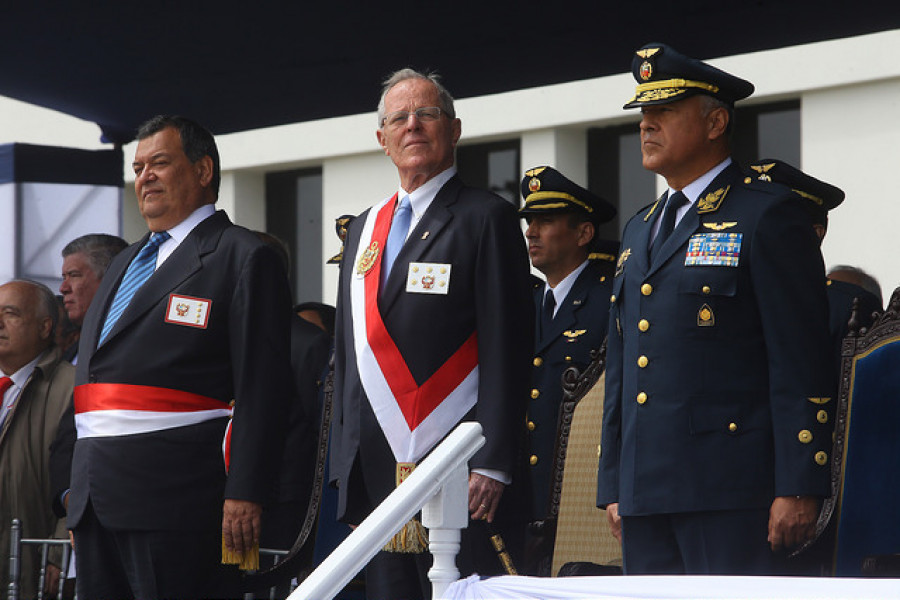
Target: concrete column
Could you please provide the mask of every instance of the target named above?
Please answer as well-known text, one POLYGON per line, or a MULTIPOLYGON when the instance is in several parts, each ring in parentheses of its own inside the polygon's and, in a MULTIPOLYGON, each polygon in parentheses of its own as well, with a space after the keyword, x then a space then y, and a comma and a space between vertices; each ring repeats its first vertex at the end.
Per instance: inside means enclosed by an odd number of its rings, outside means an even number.
POLYGON ((263 172, 249 171, 228 171, 222 173, 222 177, 217 207, 226 211, 233 222, 253 230, 265 230, 265 176, 263 172))
POLYGON ((583 128, 557 128, 532 131, 523 133, 521 137, 521 164, 523 171, 536 166, 548 165, 553 167, 581 186, 587 186, 587 130, 583 128))

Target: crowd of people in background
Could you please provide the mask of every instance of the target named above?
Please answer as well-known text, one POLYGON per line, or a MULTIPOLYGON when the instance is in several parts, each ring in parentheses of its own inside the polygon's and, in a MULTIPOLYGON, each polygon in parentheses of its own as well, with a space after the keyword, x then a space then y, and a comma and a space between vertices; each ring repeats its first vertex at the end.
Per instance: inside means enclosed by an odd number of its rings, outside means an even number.
MULTIPOLYGON (((236 226, 215 206, 221 173, 216 140, 203 126, 185 117, 157 116, 140 127, 133 164, 138 207, 149 231, 133 245, 106 233, 81 236, 63 247, 61 297, 36 281, 14 280, 0 286, 0 548, 9 548, 9 523, 17 517, 27 538, 73 537, 78 598, 201 598, 242 596, 240 572, 268 566, 258 548, 290 549, 304 523, 320 453, 324 381, 334 376, 328 478, 337 496, 319 522, 349 534, 460 421, 479 421, 487 442, 470 462, 468 521, 457 560, 460 573, 548 575, 552 541, 545 538, 564 369, 587 367, 606 342, 606 385, 596 500, 623 552, 616 569, 627 574, 821 574, 825 565, 791 563, 786 552, 811 539, 822 502, 830 493, 830 460, 842 342, 854 301, 866 327, 883 304, 879 284, 861 269, 842 265, 826 274, 819 246, 827 231, 828 213, 845 199, 841 190, 775 158, 739 166, 730 156, 735 103, 753 94, 753 84, 660 44, 647 44, 632 56, 637 90, 625 109, 639 109, 643 167, 664 177, 668 189, 627 221, 620 241, 600 239, 598 227, 616 217, 616 207, 548 164, 524 170, 519 207, 490 192, 466 186, 454 163, 462 128, 451 95, 436 75, 403 68, 386 79, 378 105, 377 141, 397 171, 398 187, 355 218, 344 218, 337 305, 291 303, 289 251, 277 237, 236 226), (493 536, 501 536, 509 553, 498 561, 493 536)), ((406 524, 364 570, 368 598, 429 598, 427 535, 417 517, 406 524)), ((36 597, 38 556, 22 554, 21 596, 36 597)), ((7 592, 9 569, 0 569, 0 597, 7 592)), ((60 569, 49 566, 47 588, 54 589, 60 569)))

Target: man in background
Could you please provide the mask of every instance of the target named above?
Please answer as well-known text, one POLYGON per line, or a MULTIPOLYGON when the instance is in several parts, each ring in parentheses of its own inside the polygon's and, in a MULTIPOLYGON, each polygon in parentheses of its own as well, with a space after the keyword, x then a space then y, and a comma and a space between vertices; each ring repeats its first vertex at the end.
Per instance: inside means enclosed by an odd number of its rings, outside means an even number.
MULTIPOLYGON (((0 546, 5 557, 10 547, 10 527, 13 517, 22 521, 22 538, 41 539, 56 537, 58 520, 52 509, 49 467, 49 448, 64 410, 71 404, 75 368, 61 358, 59 348, 54 345, 54 330, 57 320, 57 302, 52 292, 42 284, 21 280, 15 280, 0 286, 0 491, 0 546)), ((37 594, 36 586, 40 567, 40 551, 34 547, 26 547, 21 557, 20 598, 34 598, 37 594)), ((0 588, 5 598, 9 583, 9 568, 0 569, 0 588)), ((58 575, 58 570, 51 565, 49 576, 58 575)))

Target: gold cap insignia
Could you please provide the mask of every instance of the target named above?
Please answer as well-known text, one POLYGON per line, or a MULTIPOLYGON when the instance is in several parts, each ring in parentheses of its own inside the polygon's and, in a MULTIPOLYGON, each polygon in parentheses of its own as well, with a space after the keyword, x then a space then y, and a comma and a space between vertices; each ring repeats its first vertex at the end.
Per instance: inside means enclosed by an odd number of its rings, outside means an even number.
POLYGON ((540 180, 536 177, 532 177, 529 181, 528 186, 529 190, 533 193, 539 191, 541 186, 540 180))
POLYGON ((656 54, 660 49, 658 48, 647 48, 645 49, 641 49, 636 51, 637 55, 642 58, 648 58, 656 54))
POLYGON ((726 195, 730 189, 730 185, 725 188, 721 188, 699 199, 697 203, 697 210, 699 214, 713 212, 719 209, 720 206, 726 195))
POLYGON ((650 62, 645 60, 640 66, 639 70, 639 74, 642 80, 646 81, 650 79, 653 71, 652 66, 650 62))
POLYGON ((698 313, 697 320, 697 325, 702 327, 711 326, 715 325, 715 319, 714 314, 711 308, 708 304, 703 304, 698 313))
POLYGON ((756 179, 763 181, 770 182, 772 181, 771 177, 766 173, 775 166, 775 163, 769 163, 767 164, 755 165, 751 165, 751 169, 760 174, 756 179))
POLYGON ((735 226, 738 222, 728 222, 716 223, 703 223, 703 226, 709 229, 716 231, 721 231, 735 226))
POLYGON ((544 171, 547 167, 537 167, 539 168, 531 169, 525 172, 525 176, 530 177, 535 177, 544 171))

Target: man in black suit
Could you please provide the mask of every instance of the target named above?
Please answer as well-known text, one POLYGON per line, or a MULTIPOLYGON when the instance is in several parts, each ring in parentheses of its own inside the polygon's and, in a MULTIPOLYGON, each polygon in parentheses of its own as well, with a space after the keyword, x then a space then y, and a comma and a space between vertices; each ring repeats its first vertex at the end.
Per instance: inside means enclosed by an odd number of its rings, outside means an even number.
POLYGON ((214 211, 220 176, 218 153, 212 135, 190 119, 160 116, 141 126, 133 165, 139 209, 151 232, 114 259, 87 313, 82 331, 76 378, 75 407, 77 431, 67 520, 74 533, 79 570, 77 593, 80 598, 188 598, 234 596, 236 590, 220 587, 237 573, 218 564, 227 550, 251 557, 259 539, 261 506, 267 501, 277 465, 268 450, 280 446, 282 417, 289 394, 289 333, 290 297, 285 275, 275 254, 249 231, 232 224, 224 213, 214 211))
MULTIPOLYGON (((845 197, 843 190, 809 175, 787 163, 776 159, 760 159, 749 166, 759 181, 776 182, 791 188, 795 193, 811 217, 812 225, 820 244, 824 240, 828 226, 828 213, 842 203, 845 197)), ((882 310, 881 299, 858 285, 829 277, 826 281, 829 310, 829 328, 834 360, 835 397, 839 385, 842 343, 848 332, 854 298, 858 301, 857 321, 860 327, 869 328, 873 322, 872 313, 882 310)))
MULTIPOLYGON (((493 194, 463 186, 454 168, 454 150, 461 131, 451 97, 435 77, 404 69, 387 79, 378 111, 379 127, 375 136, 398 170, 400 190, 351 222, 340 273, 335 345, 335 407, 330 476, 339 485, 338 519, 357 524, 395 488, 398 480, 460 421, 477 420, 482 426, 487 443, 470 461, 469 507, 473 521, 503 519, 504 487, 510 482, 523 429, 533 322, 531 303, 523 302, 530 290, 527 258, 514 206, 493 194)), ((430 597, 422 549, 396 544, 393 552, 381 552, 367 568, 367 595, 373 598, 430 597)), ((459 570, 472 572, 470 544, 490 545, 478 531, 464 538, 459 570)), ((476 565, 480 572, 499 562, 484 560, 476 565)))
MULTIPOLYGON (((539 522, 547 518, 554 459, 553 453, 557 437, 559 410, 563 395, 561 379, 563 371, 573 366, 583 369, 591 362, 590 350, 599 350, 606 336, 608 320, 607 312, 617 250, 614 243, 598 240, 595 228, 615 217, 616 209, 603 199, 571 181, 553 167, 543 166, 527 170, 520 186, 525 205, 518 211, 528 224, 525 234, 531 263, 547 280, 534 283, 533 295, 536 317, 531 391, 527 417, 529 486, 532 509, 531 520, 539 522)), ((535 533, 543 528, 540 522, 531 527, 535 533)), ((543 572, 540 567, 529 568, 534 575, 543 572)), ((549 553, 540 553, 548 564, 549 553)))
POLYGON ((606 508, 615 534, 621 526, 625 573, 770 574, 779 571, 778 552, 806 541, 813 533, 820 499, 830 493, 831 424, 816 418, 820 410, 833 415, 824 266, 807 214, 788 188, 747 178, 731 160, 729 138, 735 102, 752 94, 752 84, 658 43, 637 50, 631 66, 638 90, 626 108, 642 108, 640 128, 644 167, 665 177, 669 191, 642 210, 626 224, 611 297, 606 388, 597 505, 606 508))

